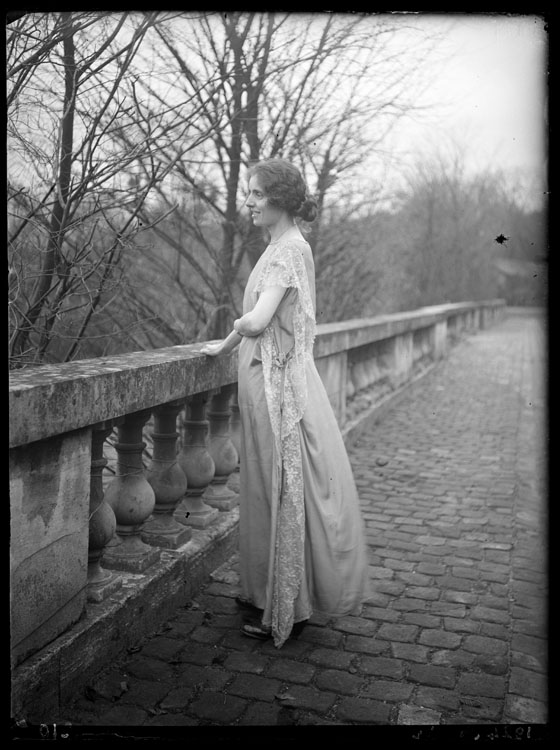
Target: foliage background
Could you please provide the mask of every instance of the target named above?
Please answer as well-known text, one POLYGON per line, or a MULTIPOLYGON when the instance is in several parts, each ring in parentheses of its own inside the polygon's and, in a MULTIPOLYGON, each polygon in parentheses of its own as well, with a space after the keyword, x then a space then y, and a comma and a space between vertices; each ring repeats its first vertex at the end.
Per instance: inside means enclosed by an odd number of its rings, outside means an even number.
POLYGON ((544 210, 528 207, 509 175, 490 170, 473 175, 466 173, 464 155, 452 144, 443 144, 439 156, 403 167, 398 185, 386 179, 395 166, 389 146, 391 130, 400 118, 431 116, 417 105, 418 96, 445 62, 439 55, 440 38, 401 19, 383 15, 74 11, 7 15, 9 345, 11 368, 167 346, 223 336, 240 312, 243 286, 266 241, 243 211, 247 166, 261 157, 284 156, 299 165, 320 205, 320 218, 308 229, 317 269, 318 323, 375 315, 440 303, 504 296, 510 304, 543 304, 546 294, 546 218, 544 210))

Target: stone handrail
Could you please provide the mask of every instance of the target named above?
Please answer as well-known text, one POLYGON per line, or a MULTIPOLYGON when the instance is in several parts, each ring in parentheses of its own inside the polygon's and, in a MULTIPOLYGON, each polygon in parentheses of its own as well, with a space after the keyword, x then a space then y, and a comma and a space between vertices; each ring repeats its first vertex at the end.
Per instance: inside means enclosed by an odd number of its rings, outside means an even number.
MULTIPOLYGON (((238 501, 230 481, 237 467, 236 430, 238 411, 236 403, 237 353, 215 360, 199 354, 201 343, 55 365, 46 365, 10 373, 9 418, 11 533, 11 606, 12 664, 19 664, 71 627, 88 607, 93 607, 120 586, 120 571, 141 573, 158 559, 163 549, 177 550, 188 543, 193 529, 208 527, 220 513, 230 511, 238 501), (112 449, 117 455, 117 475, 108 483, 103 481, 108 436, 116 437, 112 449), (149 422, 152 454, 149 466, 145 467, 146 426, 149 422)), ((320 325, 313 355, 342 429, 360 417, 358 411, 404 386, 423 368, 444 356, 450 339, 489 326, 505 307, 502 299, 424 307, 414 311, 320 325)))
MULTIPOLYGON (((202 344, 190 344, 55 365, 44 365, 10 373, 9 389, 9 447, 13 448, 81 428, 203 391, 208 391, 237 381, 237 352, 219 360, 212 360, 198 353, 202 344)), ((422 308, 413 311, 319 325, 314 352, 316 360, 372 343, 396 338, 400 334, 434 326, 439 323, 476 314, 491 316, 505 305, 502 299, 488 301, 450 304, 422 308)))

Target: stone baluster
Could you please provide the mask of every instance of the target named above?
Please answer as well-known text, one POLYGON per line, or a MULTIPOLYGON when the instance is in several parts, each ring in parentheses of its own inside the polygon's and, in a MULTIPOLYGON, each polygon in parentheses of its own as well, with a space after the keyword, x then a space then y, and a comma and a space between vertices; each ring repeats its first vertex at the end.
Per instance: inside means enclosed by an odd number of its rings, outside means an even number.
POLYGON ((208 450, 208 439, 209 423, 206 419, 206 406, 209 396, 208 391, 194 395, 187 400, 186 415, 181 424, 182 446, 177 459, 187 479, 187 487, 186 494, 174 513, 175 520, 184 525, 196 528, 205 528, 218 518, 219 512, 216 508, 212 508, 203 501, 202 495, 214 476, 215 470, 214 462, 208 450))
POLYGON ((238 390, 237 385, 233 388, 231 403, 230 432, 231 439, 238 456, 237 466, 229 478, 228 485, 231 489, 237 493, 239 492, 240 467, 239 463, 240 451, 241 431, 240 412, 238 400, 238 390))
POLYGON ((153 457, 147 473, 147 479, 155 493, 155 504, 152 516, 145 522, 141 538, 150 545, 172 549, 176 549, 189 541, 192 535, 191 530, 178 522, 173 515, 177 505, 187 490, 187 479, 183 470, 177 460, 177 441, 179 436, 176 428, 178 412, 184 407, 184 400, 170 402, 154 409, 154 425, 152 433, 153 445, 153 457))
POLYGON ((147 544, 141 538, 144 524, 153 512, 155 505, 155 493, 145 475, 142 454, 145 444, 142 439, 143 426, 149 419, 151 411, 147 409, 126 415, 118 429, 118 441, 115 446, 118 455, 116 476, 106 488, 105 496, 114 511, 116 519, 117 543, 109 546, 104 555, 103 562, 109 567, 136 573, 141 573, 159 559, 160 554, 158 549, 147 544))
POLYGON ((103 470, 107 463, 103 453, 104 440, 112 432, 113 426, 112 422, 108 421, 92 426, 91 471, 88 560, 87 589, 87 600, 100 602, 122 586, 122 578, 101 566, 101 558, 108 543, 113 539, 116 528, 116 521, 114 511, 106 500, 103 489, 103 470))
POLYGON ((215 472, 214 477, 204 493, 204 499, 206 503, 222 511, 229 511, 239 503, 238 494, 227 485, 230 476, 235 470, 238 464, 238 454, 232 441, 229 426, 231 412, 229 404, 235 385, 229 385, 221 388, 212 395, 210 411, 208 413, 210 424, 209 452, 213 459, 215 466, 215 472))

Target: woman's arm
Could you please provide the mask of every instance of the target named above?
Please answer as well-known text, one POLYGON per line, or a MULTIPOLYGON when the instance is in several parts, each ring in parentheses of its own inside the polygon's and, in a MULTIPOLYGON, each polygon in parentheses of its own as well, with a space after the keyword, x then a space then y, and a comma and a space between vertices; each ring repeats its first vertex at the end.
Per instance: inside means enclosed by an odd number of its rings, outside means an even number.
POLYGON ((230 353, 240 342, 243 336, 257 336, 267 327, 271 320, 287 290, 280 285, 267 287, 261 294, 254 308, 240 318, 234 321, 234 329, 222 342, 207 344, 201 349, 201 353, 211 356, 218 356, 230 353))
POLYGON ((284 286, 276 285, 265 288, 261 293, 257 302, 252 310, 244 315, 240 318, 234 321, 234 330, 243 336, 256 336, 263 332, 269 324, 285 294, 287 290, 284 286))

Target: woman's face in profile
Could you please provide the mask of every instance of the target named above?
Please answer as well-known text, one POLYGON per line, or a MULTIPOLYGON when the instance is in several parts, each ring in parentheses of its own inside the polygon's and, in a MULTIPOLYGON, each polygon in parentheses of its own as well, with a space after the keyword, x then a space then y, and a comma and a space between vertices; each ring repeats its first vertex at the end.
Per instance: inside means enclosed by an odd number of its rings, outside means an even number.
POLYGON ((249 209, 255 226, 269 227, 275 225, 282 217, 285 212, 275 207, 269 206, 264 190, 256 175, 250 178, 248 189, 249 191, 245 204, 249 209))

